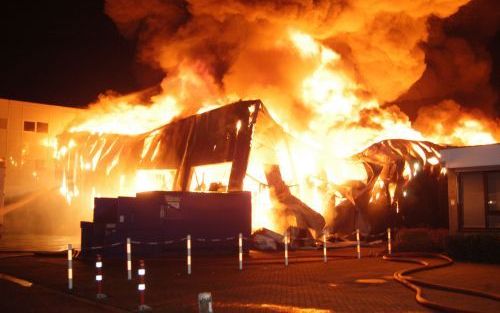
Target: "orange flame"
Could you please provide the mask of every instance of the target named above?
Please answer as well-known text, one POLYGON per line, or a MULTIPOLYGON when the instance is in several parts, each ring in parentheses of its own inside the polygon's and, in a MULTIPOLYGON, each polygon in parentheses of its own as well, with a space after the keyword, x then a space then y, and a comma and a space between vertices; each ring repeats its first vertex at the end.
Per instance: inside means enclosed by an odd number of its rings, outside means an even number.
MULTIPOLYGON (((300 79, 299 90, 291 92, 300 95, 300 102, 308 109, 307 124, 302 128, 295 127, 272 109, 280 106, 268 97, 271 114, 292 139, 273 147, 285 182, 294 194, 314 210, 324 215, 329 202, 332 198, 353 201, 354 197, 347 189, 350 182, 360 182, 366 185, 373 184, 370 202, 379 201, 384 193, 399 212, 398 194, 406 195, 387 173, 374 177, 367 170, 359 154, 372 145, 387 139, 402 139, 409 140, 404 149, 389 142, 393 152, 404 159, 404 165, 401 170, 403 185, 427 168, 440 167, 440 154, 436 147, 420 141, 426 140, 447 144, 479 144, 496 142, 499 138, 499 124, 489 121, 483 116, 464 113, 449 103, 442 111, 451 111, 456 115, 452 124, 438 123, 444 117, 432 110, 422 111, 413 128, 408 117, 395 106, 382 105, 363 88, 343 66, 341 55, 322 44, 306 33, 295 30, 289 30, 286 39, 299 59, 312 65, 309 73, 300 79)), ((65 145, 54 144, 56 158, 69 163, 73 157, 79 169, 64 165, 60 191, 68 201, 79 195, 78 182, 82 172, 88 173, 91 182, 98 181, 103 178, 90 176, 101 166, 106 166, 106 176, 119 175, 118 194, 111 194, 105 185, 92 186, 92 196, 99 194, 109 196, 128 195, 147 190, 172 190, 177 169, 139 169, 131 173, 127 172, 124 149, 126 136, 117 137, 116 134, 144 136, 141 158, 154 162, 160 149, 165 149, 153 130, 169 122, 176 117, 190 113, 201 113, 214 108, 232 98, 239 99, 238 95, 227 95, 218 99, 207 98, 208 103, 200 103, 196 108, 183 106, 189 92, 211 94, 213 81, 206 81, 204 72, 185 63, 180 67, 187 70, 168 80, 163 84, 177 87, 174 92, 151 97, 153 104, 149 106, 140 106, 139 95, 120 97, 103 97, 98 105, 91 107, 84 118, 74 124, 68 131, 75 136, 65 145), (75 151, 77 144, 90 146, 89 151, 75 151), (94 134, 78 141, 78 136, 84 133, 94 134)), ((252 155, 244 182, 244 189, 252 191, 253 213, 253 229, 265 227, 278 230, 280 226, 273 217, 273 204, 264 171, 266 155, 252 155)), ((223 163, 194 167, 189 191, 226 191, 231 164, 223 163)), ((242 122, 238 121, 234 127, 236 135, 240 133, 242 122)), ((443 174, 447 169, 440 169, 443 174)))

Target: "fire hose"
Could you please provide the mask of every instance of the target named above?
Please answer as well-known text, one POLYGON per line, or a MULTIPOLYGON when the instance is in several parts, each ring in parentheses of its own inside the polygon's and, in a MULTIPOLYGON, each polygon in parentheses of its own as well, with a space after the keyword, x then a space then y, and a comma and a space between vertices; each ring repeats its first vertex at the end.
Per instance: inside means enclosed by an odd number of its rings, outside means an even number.
POLYGON ((462 288, 441 284, 427 282, 410 276, 412 274, 450 266, 455 262, 452 259, 442 254, 430 253, 395 253, 390 255, 384 255, 383 259, 388 261, 412 263, 422 265, 422 266, 415 268, 401 270, 394 273, 394 279, 416 293, 415 298, 418 303, 424 306, 435 310, 439 310, 444 312, 463 313, 475 313, 475 311, 450 307, 424 298, 421 286, 450 292, 457 293, 499 301, 500 301, 500 295, 480 291, 471 289, 462 288), (431 265, 429 262, 416 258, 437 258, 445 261, 444 262, 431 265))
POLYGON ((40 197, 46 195, 47 193, 57 189, 57 187, 54 187, 50 188, 43 188, 36 191, 23 196, 23 197, 15 202, 9 204, 4 206, 0 212, 0 216, 5 215, 15 210, 22 208, 26 205, 36 200, 40 197))

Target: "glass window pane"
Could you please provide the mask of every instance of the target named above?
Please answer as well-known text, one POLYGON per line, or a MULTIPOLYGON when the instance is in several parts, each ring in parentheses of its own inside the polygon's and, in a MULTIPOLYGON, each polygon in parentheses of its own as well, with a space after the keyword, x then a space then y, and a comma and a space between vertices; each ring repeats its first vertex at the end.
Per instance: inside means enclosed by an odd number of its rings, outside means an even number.
POLYGON ((483 177, 482 173, 461 173, 463 203, 463 228, 485 228, 485 211, 483 177))
POLYGON ((500 212, 500 172, 492 172, 487 174, 488 184, 488 199, 487 199, 488 209, 491 213, 491 211, 496 212, 494 211, 500 212))
POLYGON ((41 122, 37 122, 37 129, 36 131, 40 133, 48 133, 48 123, 41 122))
POLYGON ((35 122, 29 121, 24 121, 24 131, 33 131, 34 133, 35 129, 35 122))
POLYGON ((488 218, 488 228, 500 228, 500 215, 489 215, 488 218))
POLYGON ((0 129, 7 129, 7 118, 0 118, 0 129))
POLYGON ((228 187, 231 170, 232 166, 232 162, 227 162, 223 163, 220 163, 208 165, 195 166, 192 169, 189 191, 193 191, 204 192, 209 191, 226 192, 228 187))
POLYGON ((175 177, 177 170, 175 169, 138 169, 136 173, 135 184, 135 192, 154 191, 163 190, 168 191, 173 190, 175 177))

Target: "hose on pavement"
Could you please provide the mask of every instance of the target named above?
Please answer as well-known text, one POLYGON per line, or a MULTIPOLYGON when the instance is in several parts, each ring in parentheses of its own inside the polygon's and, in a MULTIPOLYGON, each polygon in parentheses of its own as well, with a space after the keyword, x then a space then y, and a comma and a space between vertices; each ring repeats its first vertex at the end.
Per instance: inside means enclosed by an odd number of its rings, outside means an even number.
POLYGON ((456 293, 485 298, 500 302, 500 295, 476 290, 456 287, 442 284, 432 283, 415 278, 409 275, 421 272, 428 271, 434 269, 450 266, 454 263, 452 259, 442 254, 430 253, 396 253, 389 255, 384 255, 383 259, 388 261, 412 263, 422 265, 419 267, 401 270, 394 273, 394 279, 416 293, 415 299, 420 304, 431 309, 438 310, 445 312, 462 313, 471 313, 476 312, 469 310, 447 306, 428 299, 424 298, 423 293, 422 286, 425 287, 456 293), (439 259, 445 262, 432 264, 420 258, 428 258, 439 259))

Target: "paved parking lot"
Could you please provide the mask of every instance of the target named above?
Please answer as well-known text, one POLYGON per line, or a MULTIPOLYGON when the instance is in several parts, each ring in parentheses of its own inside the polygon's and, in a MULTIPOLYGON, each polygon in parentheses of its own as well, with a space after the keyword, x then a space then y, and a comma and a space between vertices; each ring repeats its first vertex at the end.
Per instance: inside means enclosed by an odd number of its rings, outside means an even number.
MULTIPOLYGON (((374 256, 376 251, 364 250, 365 256, 360 260, 354 259, 352 249, 330 251, 328 263, 322 263, 321 251, 291 251, 290 265, 285 267, 281 253, 253 253, 246 257, 243 271, 239 272, 236 256, 214 257, 193 257, 193 275, 187 276, 184 258, 146 260, 146 303, 157 312, 197 312, 197 293, 207 291, 212 293, 215 312, 298 312, 302 313, 345 312, 430 312, 415 302, 413 292, 391 279, 395 271, 416 265, 384 261, 374 256)), ((34 282, 33 287, 22 287, 14 283, 0 280, 0 312, 20 311, 25 312, 67 312, 69 307, 73 311, 89 312, 135 311, 138 305, 137 280, 127 281, 124 261, 104 260, 104 291, 109 297, 95 305, 94 263, 74 261, 74 289, 72 293, 67 293, 66 260, 62 257, 23 256, 14 258, 0 259, 0 272, 16 276, 34 282)), ((497 293, 500 289, 500 265, 489 265, 456 264, 452 267, 441 269, 419 276, 437 282, 456 283, 462 286, 497 293)), ((425 294, 437 301, 443 298, 451 304, 458 303, 461 307, 483 312, 499 312, 500 307, 498 302, 474 299, 466 296, 444 295, 434 291, 430 291, 425 294)))

